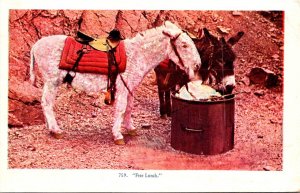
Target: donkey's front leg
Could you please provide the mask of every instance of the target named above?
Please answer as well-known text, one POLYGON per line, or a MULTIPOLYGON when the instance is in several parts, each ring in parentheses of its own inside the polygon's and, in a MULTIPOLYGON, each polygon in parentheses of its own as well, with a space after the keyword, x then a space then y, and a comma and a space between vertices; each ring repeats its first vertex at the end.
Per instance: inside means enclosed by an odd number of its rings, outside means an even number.
POLYGON ((117 90, 116 96, 115 107, 115 111, 114 122, 112 130, 113 135, 115 144, 120 145, 124 145, 125 143, 123 136, 121 132, 121 125, 122 125, 125 114, 127 104, 127 100, 128 92, 124 91, 125 92, 120 92, 120 90, 117 90))
POLYGON ((57 85, 51 82, 45 82, 43 90, 42 99, 42 103, 41 103, 43 111, 45 118, 47 128, 49 129, 51 134, 56 138, 62 138, 63 134, 63 132, 59 127, 55 118, 55 115, 53 111, 53 108, 56 96, 57 89, 57 85))
POLYGON ((127 101, 127 105, 124 117, 123 124, 124 129, 126 129, 129 135, 133 136, 137 135, 136 129, 133 124, 133 121, 131 115, 133 107, 133 102, 134 98, 133 93, 129 93, 131 94, 128 94, 127 101))

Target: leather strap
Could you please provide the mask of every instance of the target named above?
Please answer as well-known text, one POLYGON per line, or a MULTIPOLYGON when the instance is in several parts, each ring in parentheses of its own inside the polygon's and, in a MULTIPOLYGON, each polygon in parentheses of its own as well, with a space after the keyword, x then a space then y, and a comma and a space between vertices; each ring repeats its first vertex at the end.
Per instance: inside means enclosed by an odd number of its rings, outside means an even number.
POLYGON ((175 44, 175 43, 178 38, 182 33, 179 34, 179 35, 172 39, 170 39, 170 42, 172 46, 172 48, 174 51, 176 56, 178 57, 179 61, 179 65, 184 68, 185 68, 184 65, 183 61, 179 53, 175 44))
POLYGON ((88 46, 84 45, 83 44, 82 49, 77 52, 78 56, 78 57, 75 62, 71 70, 68 71, 64 79, 63 78, 63 83, 66 83, 71 84, 73 80, 76 75, 76 70, 83 55, 88 52, 87 47, 88 46), (69 73, 72 71, 74 72, 74 75, 73 76, 69 73))
POLYGON ((115 51, 110 45, 108 41, 107 43, 107 50, 108 64, 108 68, 107 85, 107 93, 110 93, 106 96, 110 98, 105 98, 105 104, 109 105, 113 104, 114 100, 115 100, 116 84, 116 80, 117 76, 119 73, 119 69, 114 52, 115 51), (112 71, 112 66, 116 66, 116 70, 113 74, 112 71))

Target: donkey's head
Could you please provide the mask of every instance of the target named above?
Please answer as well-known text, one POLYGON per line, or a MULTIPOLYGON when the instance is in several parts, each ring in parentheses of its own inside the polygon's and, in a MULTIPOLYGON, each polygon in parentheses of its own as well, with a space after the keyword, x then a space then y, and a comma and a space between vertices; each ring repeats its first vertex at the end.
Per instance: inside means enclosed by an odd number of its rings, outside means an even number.
POLYGON ((234 66, 234 62, 236 58, 236 56, 232 48, 233 45, 237 43, 244 34, 244 32, 238 32, 236 36, 230 37, 228 41, 225 41, 224 37, 218 38, 214 36, 205 28, 202 30, 200 30, 199 38, 193 39, 196 46, 201 57, 202 63, 201 67, 199 71, 201 77, 204 82, 210 84, 218 91, 223 94, 230 94, 235 86, 234 66))
POLYGON ((201 62, 199 54, 196 48, 194 43, 188 34, 184 32, 174 24, 168 21, 167 20, 164 24, 163 34, 170 38, 170 43, 167 49, 168 57, 170 59, 181 69, 183 70, 189 75, 190 79, 193 79, 196 71, 198 71, 201 65, 201 62))

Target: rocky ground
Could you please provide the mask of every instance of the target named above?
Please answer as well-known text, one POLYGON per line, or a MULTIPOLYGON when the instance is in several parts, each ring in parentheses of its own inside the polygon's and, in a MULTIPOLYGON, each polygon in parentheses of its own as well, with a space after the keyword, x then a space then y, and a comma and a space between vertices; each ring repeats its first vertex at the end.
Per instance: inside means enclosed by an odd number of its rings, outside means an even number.
MULTIPOLYGON (((137 92, 133 116, 139 135, 135 137, 126 136, 126 146, 120 146, 114 145, 111 133, 112 117, 113 108, 103 104, 103 98, 95 98, 70 90, 59 96, 55 109, 57 113, 58 121, 65 132, 64 139, 55 139, 50 136, 44 125, 9 128, 9 168, 86 168, 109 169, 200 169, 243 170, 282 170, 282 110, 282 105, 283 98, 282 93, 277 93, 271 90, 264 90, 263 96, 256 96, 253 92, 236 95, 235 134, 235 144, 234 149, 223 154, 210 156, 202 155, 194 155, 175 150, 170 146, 171 118, 163 119, 159 117, 157 95, 154 74, 149 74, 137 92)), ((246 89, 255 90, 255 86, 251 87, 239 85, 237 91, 246 89)))
MULTIPOLYGON (((143 170, 152 169, 187 169, 200 170, 204 169, 213 170, 282 170, 283 161, 282 157, 283 147, 282 123, 283 119, 283 33, 282 23, 269 20, 268 15, 263 16, 256 12, 208 12, 203 13, 202 23, 213 31, 224 30, 225 26, 235 32, 244 30, 245 36, 234 48, 237 54, 236 67, 236 77, 237 83, 236 92, 244 92, 236 95, 235 104, 235 126, 234 149, 225 153, 217 155, 195 155, 175 150, 170 146, 171 118, 163 119, 159 117, 158 102, 158 95, 156 89, 154 72, 149 73, 137 90, 134 106, 133 117, 136 126, 139 130, 138 135, 134 137, 126 136, 126 146, 120 146, 114 145, 111 133, 113 107, 103 104, 103 97, 88 96, 83 93, 79 93, 66 87, 60 89, 55 108, 59 124, 66 131, 63 139, 55 139, 51 137, 43 124, 28 125, 20 123, 10 125, 8 130, 9 134, 8 155, 9 168, 57 168, 128 169, 139 169, 143 170), (275 88, 267 88, 263 85, 251 85, 247 75, 253 67, 262 67, 271 70, 279 76, 280 83, 275 88)), ((18 89, 10 88, 11 100, 15 93, 18 89)), ((34 105, 39 105, 36 100, 34 105)), ((27 103, 32 106, 32 101, 27 103)), ((41 92, 37 89, 36 94, 41 92)))

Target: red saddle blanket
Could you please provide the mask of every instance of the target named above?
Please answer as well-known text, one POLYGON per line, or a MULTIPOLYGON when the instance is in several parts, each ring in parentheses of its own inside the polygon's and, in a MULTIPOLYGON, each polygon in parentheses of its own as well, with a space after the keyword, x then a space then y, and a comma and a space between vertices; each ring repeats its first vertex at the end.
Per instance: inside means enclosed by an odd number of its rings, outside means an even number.
POLYGON ((160 68, 167 69, 169 68, 169 59, 168 58, 164 60, 159 63, 160 68))
MULTIPOLYGON (((87 45, 88 52, 83 55, 76 70, 78 72, 92 73, 107 74, 108 72, 108 57, 106 52, 96 50, 91 47, 87 45)), ((62 53, 61 60, 59 64, 59 69, 70 70, 73 68, 74 64, 78 57, 77 52, 82 49, 83 45, 78 42, 72 37, 67 37, 65 43, 62 53)), ((122 40, 116 48, 115 57, 119 68, 119 72, 124 72, 126 68, 126 55, 124 43, 122 40)), ((116 72, 116 67, 112 65, 112 72, 116 72)))

